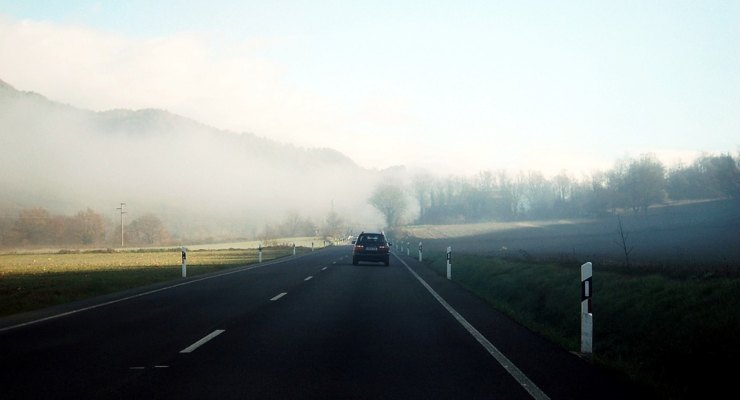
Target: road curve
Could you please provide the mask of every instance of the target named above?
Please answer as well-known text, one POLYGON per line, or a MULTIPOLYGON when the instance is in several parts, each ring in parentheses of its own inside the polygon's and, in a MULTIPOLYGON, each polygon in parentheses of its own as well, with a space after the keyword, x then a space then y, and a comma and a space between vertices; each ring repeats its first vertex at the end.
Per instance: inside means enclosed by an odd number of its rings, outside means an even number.
POLYGON ((403 255, 392 259, 390 268, 379 264, 351 265, 348 247, 333 247, 301 256, 167 284, 96 300, 61 311, 47 311, 24 320, 9 317, 0 321, 0 383, 4 399, 61 398, 231 399, 338 398, 369 399, 534 399, 639 398, 645 395, 514 323, 462 289, 403 255))

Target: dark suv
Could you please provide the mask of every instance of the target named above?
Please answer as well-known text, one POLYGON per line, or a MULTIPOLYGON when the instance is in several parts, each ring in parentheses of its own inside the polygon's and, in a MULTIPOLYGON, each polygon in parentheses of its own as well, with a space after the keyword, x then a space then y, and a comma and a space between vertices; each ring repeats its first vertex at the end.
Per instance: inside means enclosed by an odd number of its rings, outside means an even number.
POLYGON ((358 265, 359 261, 382 262, 387 266, 389 265, 389 251, 390 243, 387 242, 383 233, 368 233, 362 232, 353 243, 352 260, 353 265, 358 265))

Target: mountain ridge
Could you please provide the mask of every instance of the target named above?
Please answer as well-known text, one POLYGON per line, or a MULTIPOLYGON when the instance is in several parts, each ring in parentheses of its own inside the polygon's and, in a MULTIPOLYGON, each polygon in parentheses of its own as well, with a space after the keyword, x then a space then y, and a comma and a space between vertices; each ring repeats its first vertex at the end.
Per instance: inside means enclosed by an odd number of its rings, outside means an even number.
POLYGON ((0 205, 12 204, 18 207, 48 207, 56 212, 67 213, 86 208, 104 209, 123 201, 165 216, 174 225, 181 224, 182 215, 200 215, 199 220, 227 221, 229 225, 248 226, 253 233, 254 226, 278 218, 288 210, 296 210, 318 220, 336 203, 338 212, 350 215, 363 208, 375 183, 381 178, 377 172, 364 169, 344 154, 332 148, 304 148, 258 136, 252 133, 238 133, 213 127, 166 110, 156 109, 91 111, 51 100, 38 93, 20 91, 0 80, 0 188, 0 205))
POLYGON ((177 130, 175 129, 201 130, 205 132, 221 134, 242 136, 256 141, 260 141, 269 146, 287 147, 305 151, 317 155, 328 155, 331 162, 341 163, 345 166, 359 167, 351 158, 335 149, 325 147, 305 148, 259 136, 246 132, 236 132, 211 126, 188 117, 177 114, 165 109, 151 108, 135 109, 117 108, 108 110, 94 111, 59 102, 33 91, 20 91, 0 78, 0 88, 12 96, 24 98, 31 101, 38 100, 49 106, 92 115, 97 119, 97 128, 118 133, 138 134, 177 130), (138 127, 138 132, 133 131, 138 127))

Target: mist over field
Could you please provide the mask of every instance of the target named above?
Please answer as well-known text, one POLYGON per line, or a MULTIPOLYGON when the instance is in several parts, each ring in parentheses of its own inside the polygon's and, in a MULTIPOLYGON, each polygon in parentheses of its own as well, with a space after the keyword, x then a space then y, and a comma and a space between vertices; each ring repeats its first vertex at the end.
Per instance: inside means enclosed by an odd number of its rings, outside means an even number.
POLYGON ((238 133, 219 130, 162 110, 117 110, 93 112, 57 103, 38 94, 17 91, 8 84, 0 83, 0 187, 0 208, 7 219, 22 208, 43 207, 55 213, 70 214, 88 207, 117 222, 119 203, 126 202, 127 221, 148 212, 158 215, 173 233, 185 237, 241 237, 258 235, 264 224, 278 221, 290 213, 296 213, 319 224, 333 208, 339 215, 350 217, 345 224, 376 224, 380 216, 367 212, 366 200, 380 174, 362 169, 347 157, 331 149, 309 149, 276 142, 247 133, 238 133))
POLYGON ((173 6, 170 2, 0 2, 0 195, 0 239, 18 244, 51 243, 70 235, 85 243, 114 244, 120 216, 115 209, 126 202, 124 225, 148 226, 147 242, 171 243, 181 240, 214 240, 314 233, 331 224, 334 234, 396 226, 609 217, 629 212, 646 214, 650 207, 684 201, 739 198, 738 145, 737 26, 738 5, 730 2, 629 3, 567 2, 562 4, 478 2, 466 4, 401 2, 365 4, 326 2, 284 5, 256 2, 214 2, 173 6), (169 232, 152 239, 151 231, 169 232))
MULTIPOLYGON (((537 238, 543 233, 527 230, 532 240, 520 242, 498 239, 498 228, 481 231, 478 247, 496 253, 502 248, 559 257, 563 254, 605 254, 614 259, 622 258, 616 242, 614 215, 628 214, 648 239, 638 239, 636 231, 629 246, 639 248, 632 256, 655 261, 683 258, 690 247, 702 248, 692 252, 694 260, 708 248, 715 249, 702 258, 736 263, 737 254, 722 249, 735 246, 735 241, 723 233, 737 228, 737 199, 740 195, 740 167, 732 154, 704 155, 691 164, 666 165, 650 154, 615 161, 613 169, 579 177, 564 171, 551 178, 538 171, 483 171, 467 177, 400 166, 381 170, 364 169, 340 152, 325 148, 303 148, 245 133, 220 130, 160 109, 93 111, 58 103, 37 93, 19 91, 0 80, 0 244, 5 247, 31 245, 80 245, 117 246, 120 241, 120 203, 124 203, 127 244, 164 245, 186 241, 190 242, 320 235, 340 238, 364 230, 414 225, 467 224, 491 221, 567 220, 582 234, 546 236, 549 246, 537 238), (654 205, 705 199, 728 199, 725 215, 698 205, 693 213, 677 211, 682 229, 674 229, 672 219, 657 219, 647 210, 654 205), (710 231, 703 233, 694 228, 708 223, 710 231), (702 245, 709 237, 712 244, 727 243, 719 247, 702 245), (665 243, 656 248, 645 243, 665 243)), ((508 228, 499 234, 505 238, 520 235, 508 228)))

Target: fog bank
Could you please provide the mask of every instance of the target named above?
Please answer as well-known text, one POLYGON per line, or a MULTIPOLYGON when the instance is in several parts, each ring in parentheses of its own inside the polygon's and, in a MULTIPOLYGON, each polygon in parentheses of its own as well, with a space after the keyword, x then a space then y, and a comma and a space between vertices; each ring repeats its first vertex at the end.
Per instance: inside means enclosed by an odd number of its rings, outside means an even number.
POLYGON ((377 173, 360 168, 344 155, 329 149, 305 149, 268 140, 251 134, 222 131, 162 110, 120 110, 94 112, 56 103, 37 94, 17 91, 3 82, 0 87, 0 184, 3 188, 0 203, 7 213, 20 208, 37 206, 68 214, 89 206, 112 219, 120 202, 125 202, 131 218, 149 212, 159 215, 175 233, 188 236, 188 230, 208 231, 223 236, 247 236, 255 234, 264 224, 277 221, 290 211, 295 211, 319 224, 332 207, 352 225, 372 225, 380 222, 379 216, 368 208, 366 200, 379 177, 377 173))

